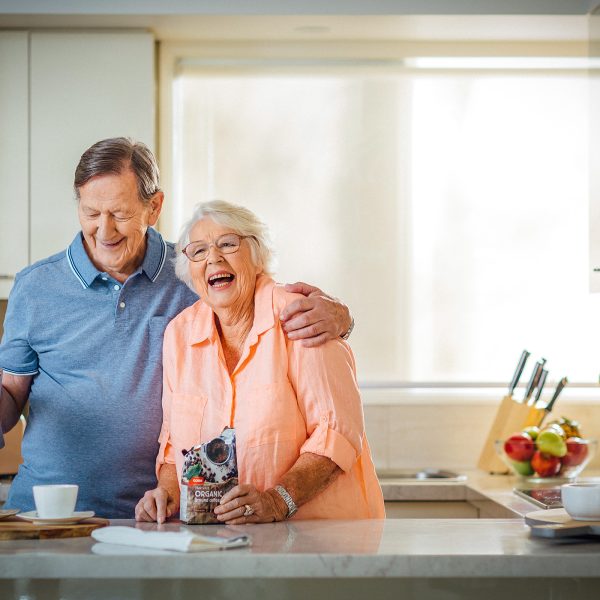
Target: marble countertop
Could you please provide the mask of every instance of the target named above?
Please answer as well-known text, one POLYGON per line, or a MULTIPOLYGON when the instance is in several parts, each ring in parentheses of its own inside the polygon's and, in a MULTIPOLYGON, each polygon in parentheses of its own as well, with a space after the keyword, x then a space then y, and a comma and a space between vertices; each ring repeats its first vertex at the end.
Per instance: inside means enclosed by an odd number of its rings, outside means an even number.
MULTIPOLYGON (((80 578, 95 579, 118 578, 246 578, 259 576, 263 578, 346 578, 369 577, 382 578, 547 577, 550 571, 554 577, 592 577, 600 573, 600 544, 592 542, 565 545, 531 538, 521 516, 537 508, 511 493, 516 481, 510 477, 492 477, 479 473, 470 473, 467 482, 451 484, 382 481, 387 500, 457 500, 490 504, 500 518, 458 519, 390 519, 378 521, 304 521, 234 527, 218 526, 192 526, 192 530, 210 534, 247 532, 252 538, 252 547, 222 552, 187 554, 112 546, 97 543, 90 538, 0 541, 0 579, 33 578, 80 578)), ((173 522, 160 527, 154 524, 136 525, 146 529, 179 530, 181 523, 173 522)), ((113 524, 136 526, 135 521, 113 521, 113 524)))

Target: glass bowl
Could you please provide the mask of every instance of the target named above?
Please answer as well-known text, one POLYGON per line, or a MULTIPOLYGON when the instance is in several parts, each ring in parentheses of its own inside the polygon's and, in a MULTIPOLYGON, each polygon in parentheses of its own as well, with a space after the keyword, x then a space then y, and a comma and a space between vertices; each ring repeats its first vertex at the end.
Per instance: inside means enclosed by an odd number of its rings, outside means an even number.
POLYGON ((507 466, 512 474, 533 482, 548 482, 552 480, 568 481, 577 478, 594 456, 597 449, 597 439, 590 439, 570 438, 567 442, 567 455, 559 457, 539 451, 535 440, 519 440, 512 437, 505 440, 496 440, 495 445, 496 452, 507 466))

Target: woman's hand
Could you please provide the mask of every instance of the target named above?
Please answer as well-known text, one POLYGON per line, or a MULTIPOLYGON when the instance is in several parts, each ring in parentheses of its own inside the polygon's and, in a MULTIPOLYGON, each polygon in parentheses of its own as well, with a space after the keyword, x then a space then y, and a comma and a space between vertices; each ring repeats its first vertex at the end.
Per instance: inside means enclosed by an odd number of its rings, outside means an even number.
POLYGON ((178 510, 179 506, 179 499, 172 496, 167 489, 159 486, 159 487, 147 491, 137 504, 135 510, 135 517, 136 521, 156 522, 161 524, 178 510))
POLYGON ((284 520, 288 510, 282 498, 273 490, 268 490, 260 493, 252 484, 240 484, 232 489, 223 496, 220 505, 213 509, 219 520, 231 525, 250 523, 264 523, 284 520), (252 514, 244 516, 247 511, 249 506, 252 514))
POLYGON ((338 338, 349 330, 351 323, 351 317, 347 306, 337 299, 330 297, 318 288, 301 282, 293 284, 286 284, 285 289, 289 292, 304 294, 305 298, 301 298, 290 303, 280 314, 280 319, 290 340, 303 340, 302 344, 307 347, 319 346, 329 340, 338 338))

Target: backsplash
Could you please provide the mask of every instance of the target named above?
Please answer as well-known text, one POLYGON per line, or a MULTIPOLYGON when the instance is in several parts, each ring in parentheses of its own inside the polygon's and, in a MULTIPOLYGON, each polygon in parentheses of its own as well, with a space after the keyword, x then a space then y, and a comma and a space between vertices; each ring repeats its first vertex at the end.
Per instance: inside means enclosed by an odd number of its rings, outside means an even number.
MULTIPOLYGON (((475 403, 471 399, 463 404, 459 402, 436 404, 430 402, 424 403, 417 400, 413 403, 391 404, 387 402, 379 404, 372 397, 364 407, 367 434, 376 469, 380 471, 385 470, 423 468, 443 468, 453 470, 474 469, 499 405, 489 402, 475 403)), ((564 401, 556 412, 556 417, 563 415, 580 421, 584 437, 600 439, 600 396, 597 403, 588 400, 584 402, 564 401)), ((600 451, 586 468, 600 468, 600 451)))

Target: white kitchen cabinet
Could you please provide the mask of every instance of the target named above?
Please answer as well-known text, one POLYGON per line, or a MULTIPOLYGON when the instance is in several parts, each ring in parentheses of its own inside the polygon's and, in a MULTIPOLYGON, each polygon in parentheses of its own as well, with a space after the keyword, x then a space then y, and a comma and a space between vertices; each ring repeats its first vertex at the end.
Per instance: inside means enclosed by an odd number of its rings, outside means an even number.
MULTIPOLYGON (((31 31, 18 33, 0 32, 0 170, 3 182, 0 193, 0 274, 12 276, 23 266, 64 249, 79 229, 73 183, 75 167, 83 151, 99 139, 116 136, 130 136, 145 142, 152 150, 155 145, 155 81, 153 36, 146 32, 51 32, 31 31)), ((0 297, 6 297, 12 281, 1 279, 0 297)))
POLYGON ((146 33, 31 33, 31 257, 34 261, 65 248, 79 228, 73 189, 74 171, 82 152, 97 140, 115 136, 130 136, 143 141, 153 148, 155 123, 154 43, 151 35, 146 33))
POLYGON ((6 297, 12 285, 15 273, 28 264, 29 257, 28 230, 29 209, 28 204, 29 161, 28 132, 28 34, 24 32, 8 32, 0 31, 0 224, 0 298, 6 297))
MULTIPOLYGON (((590 228, 589 232, 590 238, 590 291, 600 293, 600 160, 600 73, 598 69, 589 69, 590 93, 590 144, 589 149, 590 159, 589 163, 590 169, 590 228)), ((594 10, 589 19, 589 47, 590 57, 596 60, 600 59, 600 6, 594 10)))
POLYGON ((479 518, 479 512, 476 507, 466 501, 385 501, 386 518, 390 519, 409 518, 429 519, 430 518, 442 519, 455 518, 479 518))

